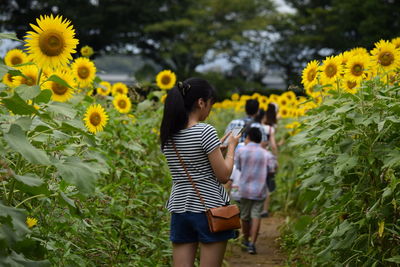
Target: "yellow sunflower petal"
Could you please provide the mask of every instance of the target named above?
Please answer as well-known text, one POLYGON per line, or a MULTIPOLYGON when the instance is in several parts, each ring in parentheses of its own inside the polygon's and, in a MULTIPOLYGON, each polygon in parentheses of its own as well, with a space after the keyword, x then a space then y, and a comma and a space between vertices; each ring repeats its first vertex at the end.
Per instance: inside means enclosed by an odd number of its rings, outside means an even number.
POLYGON ((381 40, 375 44, 375 48, 371 51, 371 55, 372 62, 374 62, 378 68, 379 68, 386 72, 394 70, 400 67, 400 54, 399 50, 397 50, 395 45, 394 44, 387 41, 381 40))
POLYGON ((18 86, 22 84, 29 85, 27 86, 32 86, 38 84, 38 79, 39 71, 37 67, 38 66, 30 65, 26 65, 28 66, 23 66, 18 69, 22 72, 22 74, 25 76, 14 76, 13 79, 14 86, 18 86))
POLYGON ((80 57, 80 58, 75 59, 74 63, 71 66, 72 72, 76 79, 78 83, 79 87, 86 87, 90 85, 93 81, 95 77, 96 72, 96 68, 93 62, 88 59, 88 58, 84 57, 80 57))
POLYGON ((22 50, 18 49, 11 49, 13 50, 9 50, 5 56, 4 61, 7 66, 13 66, 21 64, 28 62, 28 58, 26 54, 22 50))
POLYGON ((128 92, 128 88, 125 84, 121 82, 118 82, 112 85, 112 95, 114 96, 118 94, 125 94, 125 96, 128 92))
POLYGON ((302 84, 303 84, 305 89, 314 87, 318 82, 318 76, 319 62, 315 60, 314 60, 310 62, 309 62, 304 70, 303 69, 302 76, 302 84))
POLYGON ((111 85, 110 83, 106 81, 103 81, 99 83, 100 87, 96 88, 96 90, 97 94, 105 96, 109 95, 111 91, 111 85))
POLYGON ((62 18, 62 16, 55 16, 52 15, 48 16, 41 16, 36 20, 37 26, 30 24, 34 31, 28 31, 26 37, 26 47, 34 62, 41 67, 57 67, 61 65, 66 65, 72 58, 71 54, 76 52, 75 50, 78 43, 78 39, 75 39, 75 31, 70 21, 62 18))
POLYGON ((108 116, 103 108, 100 104, 94 104, 89 107, 86 112, 84 118, 85 125, 88 129, 91 132, 95 134, 103 130, 108 120, 108 116))
POLYGON ((160 72, 159 72, 156 77, 156 81, 157 85, 160 89, 167 90, 171 89, 174 86, 176 82, 176 77, 175 73, 169 70, 164 70, 160 72))
POLYGON ((127 113, 130 111, 131 107, 131 102, 128 96, 124 94, 118 94, 114 97, 113 102, 113 104, 116 109, 121 113, 127 113))
POLYGON ((50 75, 54 74, 56 75, 60 78, 66 82, 70 87, 68 87, 62 84, 52 81, 46 81, 43 85, 43 89, 48 89, 52 91, 52 95, 51 99, 54 101, 63 102, 65 102, 72 98, 75 91, 73 88, 75 87, 75 84, 73 75, 67 70, 59 69, 50 75))

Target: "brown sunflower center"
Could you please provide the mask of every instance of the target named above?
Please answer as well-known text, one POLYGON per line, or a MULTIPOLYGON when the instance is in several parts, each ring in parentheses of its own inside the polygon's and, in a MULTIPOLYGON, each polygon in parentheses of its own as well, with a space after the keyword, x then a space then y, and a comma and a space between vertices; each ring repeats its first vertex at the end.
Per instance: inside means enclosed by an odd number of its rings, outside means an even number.
POLYGON ((327 77, 331 78, 335 76, 337 72, 337 67, 335 65, 331 64, 329 64, 325 69, 325 73, 327 77))
POLYGON ((63 52, 65 44, 64 43, 64 39, 61 33, 57 32, 59 31, 48 30, 48 31, 41 33, 39 39, 39 47, 42 52, 43 53, 48 56, 52 57, 53 56, 58 56, 63 52))
POLYGON ((58 95, 63 95, 67 92, 68 88, 68 87, 61 85, 57 83, 53 82, 52 85, 52 89, 53 93, 54 93, 58 95))
POLYGON ((126 101, 121 99, 121 100, 118 101, 118 104, 119 108, 124 109, 128 106, 127 105, 126 101))
POLYGON ((32 86, 36 84, 36 77, 31 76, 27 76, 27 78, 25 78, 24 83, 29 86, 32 86))
POLYGON ((308 72, 307 77, 308 81, 311 82, 315 79, 316 75, 316 70, 314 69, 312 69, 308 72))
POLYGON ((349 89, 353 89, 357 84, 357 82, 351 81, 347 81, 347 85, 349 89))
POLYGON ((383 66, 387 66, 391 65, 394 61, 394 57, 393 53, 387 52, 383 52, 385 53, 381 53, 379 56, 378 62, 383 66))
POLYGON ((355 64, 351 69, 351 73, 355 76, 359 76, 362 75, 363 71, 363 65, 362 65, 358 63, 359 64, 355 64))
POLYGON ((282 115, 287 115, 288 112, 286 110, 282 110, 282 115))
POLYGON ((161 79, 161 83, 166 85, 170 83, 171 79, 169 75, 163 75, 161 79))
POLYGON ((78 74, 79 78, 84 79, 88 78, 90 73, 90 71, 87 67, 83 66, 81 67, 79 67, 78 70, 78 74))
POLYGON ((94 126, 98 126, 101 122, 101 117, 99 113, 97 112, 93 112, 90 116, 90 123, 94 126))
POLYGON ((124 94, 124 90, 122 88, 118 88, 117 87, 116 92, 120 94, 124 94))
POLYGON ((282 100, 281 103, 284 107, 287 103, 287 101, 286 100, 282 100))
POLYGON ((9 82, 13 82, 13 75, 9 73, 7 73, 6 78, 9 82))
POLYGON ((16 56, 11 59, 11 64, 13 65, 17 65, 22 63, 24 61, 20 58, 22 57, 16 56))

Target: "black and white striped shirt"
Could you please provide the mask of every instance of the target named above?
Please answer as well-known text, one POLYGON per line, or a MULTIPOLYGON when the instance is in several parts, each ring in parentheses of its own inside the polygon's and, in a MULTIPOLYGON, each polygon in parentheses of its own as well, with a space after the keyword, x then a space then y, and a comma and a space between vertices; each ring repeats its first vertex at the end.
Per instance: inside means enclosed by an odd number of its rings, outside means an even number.
MULTIPOLYGON (((199 123, 191 127, 180 130, 173 138, 178 151, 199 191, 205 202, 207 208, 210 208, 222 206, 229 202, 229 197, 223 186, 217 180, 207 156, 221 144, 214 127, 204 123, 199 123)), ((166 206, 170 212, 181 213, 188 211, 193 212, 204 212, 205 209, 190 182, 188 177, 181 164, 170 140, 163 149, 163 153, 165 154, 172 177, 173 183, 170 197, 166 206)))

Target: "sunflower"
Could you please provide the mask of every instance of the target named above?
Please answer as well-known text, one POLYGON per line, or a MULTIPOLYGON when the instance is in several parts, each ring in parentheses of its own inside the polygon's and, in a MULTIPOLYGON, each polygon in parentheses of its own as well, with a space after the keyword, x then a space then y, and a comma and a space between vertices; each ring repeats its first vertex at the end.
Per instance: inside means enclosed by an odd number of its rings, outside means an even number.
POLYGON ((70 72, 70 71, 63 69, 59 69, 52 73, 52 74, 56 75, 67 83, 70 87, 63 85, 53 81, 46 81, 43 85, 43 89, 48 89, 52 91, 52 95, 51 99, 54 101, 63 102, 65 102, 72 98, 72 97, 74 93, 74 89, 71 88, 75 87, 74 77, 70 72))
POLYGON ((261 96, 259 99, 260 106, 261 105, 266 105, 266 107, 269 103, 269 98, 266 96, 261 96))
POLYGON ((323 62, 322 66, 320 66, 321 74, 321 80, 322 84, 332 84, 336 82, 337 78, 339 78, 342 72, 341 58, 340 57, 336 57, 330 56, 332 57, 327 57, 323 62))
POLYGON ((125 84, 121 82, 118 82, 112 85, 112 95, 114 96, 118 94, 125 94, 125 96, 128 92, 128 88, 125 84))
POLYGON ((87 110, 84 117, 85 125, 87 127, 89 131, 95 134, 98 132, 102 131, 108 120, 108 116, 103 108, 100 104, 92 104, 87 110))
POLYGON ((350 58, 346 65, 345 75, 345 79, 347 79, 353 81, 359 82, 367 76, 367 72, 370 68, 371 65, 369 56, 367 55, 360 55, 350 58))
POLYGON ((247 100, 251 98, 249 95, 241 95, 240 97, 240 101, 246 102, 247 100))
POLYGON ((109 95, 111 91, 111 85, 110 83, 106 81, 101 81, 99 85, 101 86, 96 89, 97 94, 105 96, 109 95))
POLYGON ((270 102, 276 103, 276 105, 279 101, 279 96, 275 94, 271 94, 269 97, 270 102))
POLYGON ((278 113, 278 116, 282 118, 288 118, 290 115, 290 110, 285 106, 280 106, 278 113))
POLYGON ((391 41, 391 43, 395 45, 396 49, 399 49, 400 47, 400 37, 396 37, 398 38, 393 38, 391 41))
POLYGON ((234 95, 233 93, 231 97, 232 101, 238 101, 240 97, 238 93, 234 93, 234 95))
POLYGON ((340 61, 343 66, 346 65, 347 62, 352 55, 350 52, 351 51, 346 51, 338 55, 339 59, 340 57, 340 61))
POLYGON ((167 97, 167 94, 165 94, 161 96, 160 102, 164 104, 167 97))
POLYGON ((256 99, 258 102, 261 96, 259 93, 254 93, 251 97, 252 99, 256 99))
POLYGON ((88 58, 93 55, 94 52, 92 47, 85 45, 87 46, 83 46, 80 50, 81 55, 84 57, 88 57, 88 58))
POLYGON ((244 112, 245 108, 245 106, 246 102, 244 101, 237 101, 235 105, 235 107, 234 107, 236 112, 244 112))
POLYGON ((7 66, 13 66, 21 64, 28 62, 28 58, 26 54, 22 50, 18 49, 11 49, 13 50, 9 50, 5 56, 4 61, 7 66))
POLYGON ((38 81, 38 76, 39 72, 37 66, 33 65, 26 65, 28 66, 23 66, 19 68, 19 69, 24 76, 14 76, 13 79, 14 86, 18 86, 22 84, 29 85, 27 86, 32 86, 38 84, 37 79, 38 81))
POLYGON ((352 81, 348 79, 345 79, 343 82, 343 87, 346 92, 353 94, 355 94, 358 90, 359 84, 360 86, 359 82, 355 81, 352 81))
POLYGON ((317 78, 318 74, 318 68, 319 64, 318 61, 314 60, 310 62, 309 62, 304 70, 303 69, 302 76, 302 84, 304 85, 305 89, 314 87, 317 84, 318 80, 317 78))
POLYGON ((38 220, 36 218, 28 217, 26 219, 26 223, 29 229, 30 228, 31 228, 35 226, 36 225, 37 225, 38 220))
POLYGON ((86 87, 90 85, 93 81, 95 77, 96 69, 94 63, 87 58, 83 57, 82 57, 75 59, 74 63, 71 66, 72 72, 76 79, 80 87, 86 87))
POLYGON ((121 113, 127 113, 130 111, 131 107, 131 102, 128 96, 124 94, 118 94, 114 97, 113 102, 113 104, 116 109, 121 113))
POLYGON ((363 56, 369 55, 368 51, 366 51, 368 50, 362 47, 357 47, 355 48, 354 48, 349 51, 351 56, 352 57, 360 55, 363 56))
POLYGON ((160 89, 167 90, 171 89, 174 86, 176 82, 176 77, 175 73, 169 70, 164 70, 160 72, 159 72, 156 77, 156 81, 157 85, 160 89))
POLYGON ((232 100, 226 99, 221 103, 222 108, 227 109, 231 108, 235 106, 234 103, 235 102, 230 101, 232 100))
POLYGON ((373 62, 375 62, 378 67, 383 69, 386 72, 394 70, 400 66, 400 53, 396 48, 396 46, 392 43, 391 43, 387 41, 381 40, 375 44, 375 47, 371 52, 372 57, 371 58, 373 62))
POLYGON ((286 97, 286 99, 290 102, 292 102, 296 100, 296 94, 292 91, 288 91, 284 93, 280 96, 286 97))
POLYGON ((30 24, 34 31, 27 32, 26 39, 26 46, 29 53, 32 57, 33 61, 41 67, 47 66, 52 67, 56 67, 60 65, 66 65, 72 58, 71 54, 76 52, 75 49, 79 41, 74 38, 75 34, 75 31, 69 20, 65 19, 63 20, 62 16, 53 17, 52 14, 49 16, 40 16, 40 19, 36 19, 37 25, 30 24))
POLYGON ((279 106, 286 107, 288 106, 290 102, 289 101, 284 95, 281 95, 279 98, 278 102, 279 106))
POLYGON ((13 84, 14 76, 9 73, 7 73, 3 76, 2 81, 3 83, 7 85, 7 86, 11 88, 15 87, 14 82, 13 84))

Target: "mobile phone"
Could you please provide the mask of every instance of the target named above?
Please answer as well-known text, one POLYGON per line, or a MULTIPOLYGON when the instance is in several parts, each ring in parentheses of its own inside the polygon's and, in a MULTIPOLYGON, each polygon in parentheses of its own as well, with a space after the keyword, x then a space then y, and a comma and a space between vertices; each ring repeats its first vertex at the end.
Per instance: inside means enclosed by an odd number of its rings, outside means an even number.
POLYGON ((237 127, 233 128, 230 135, 226 138, 222 144, 223 146, 227 146, 228 144, 229 139, 231 135, 236 136, 240 134, 244 131, 244 127, 237 127))

